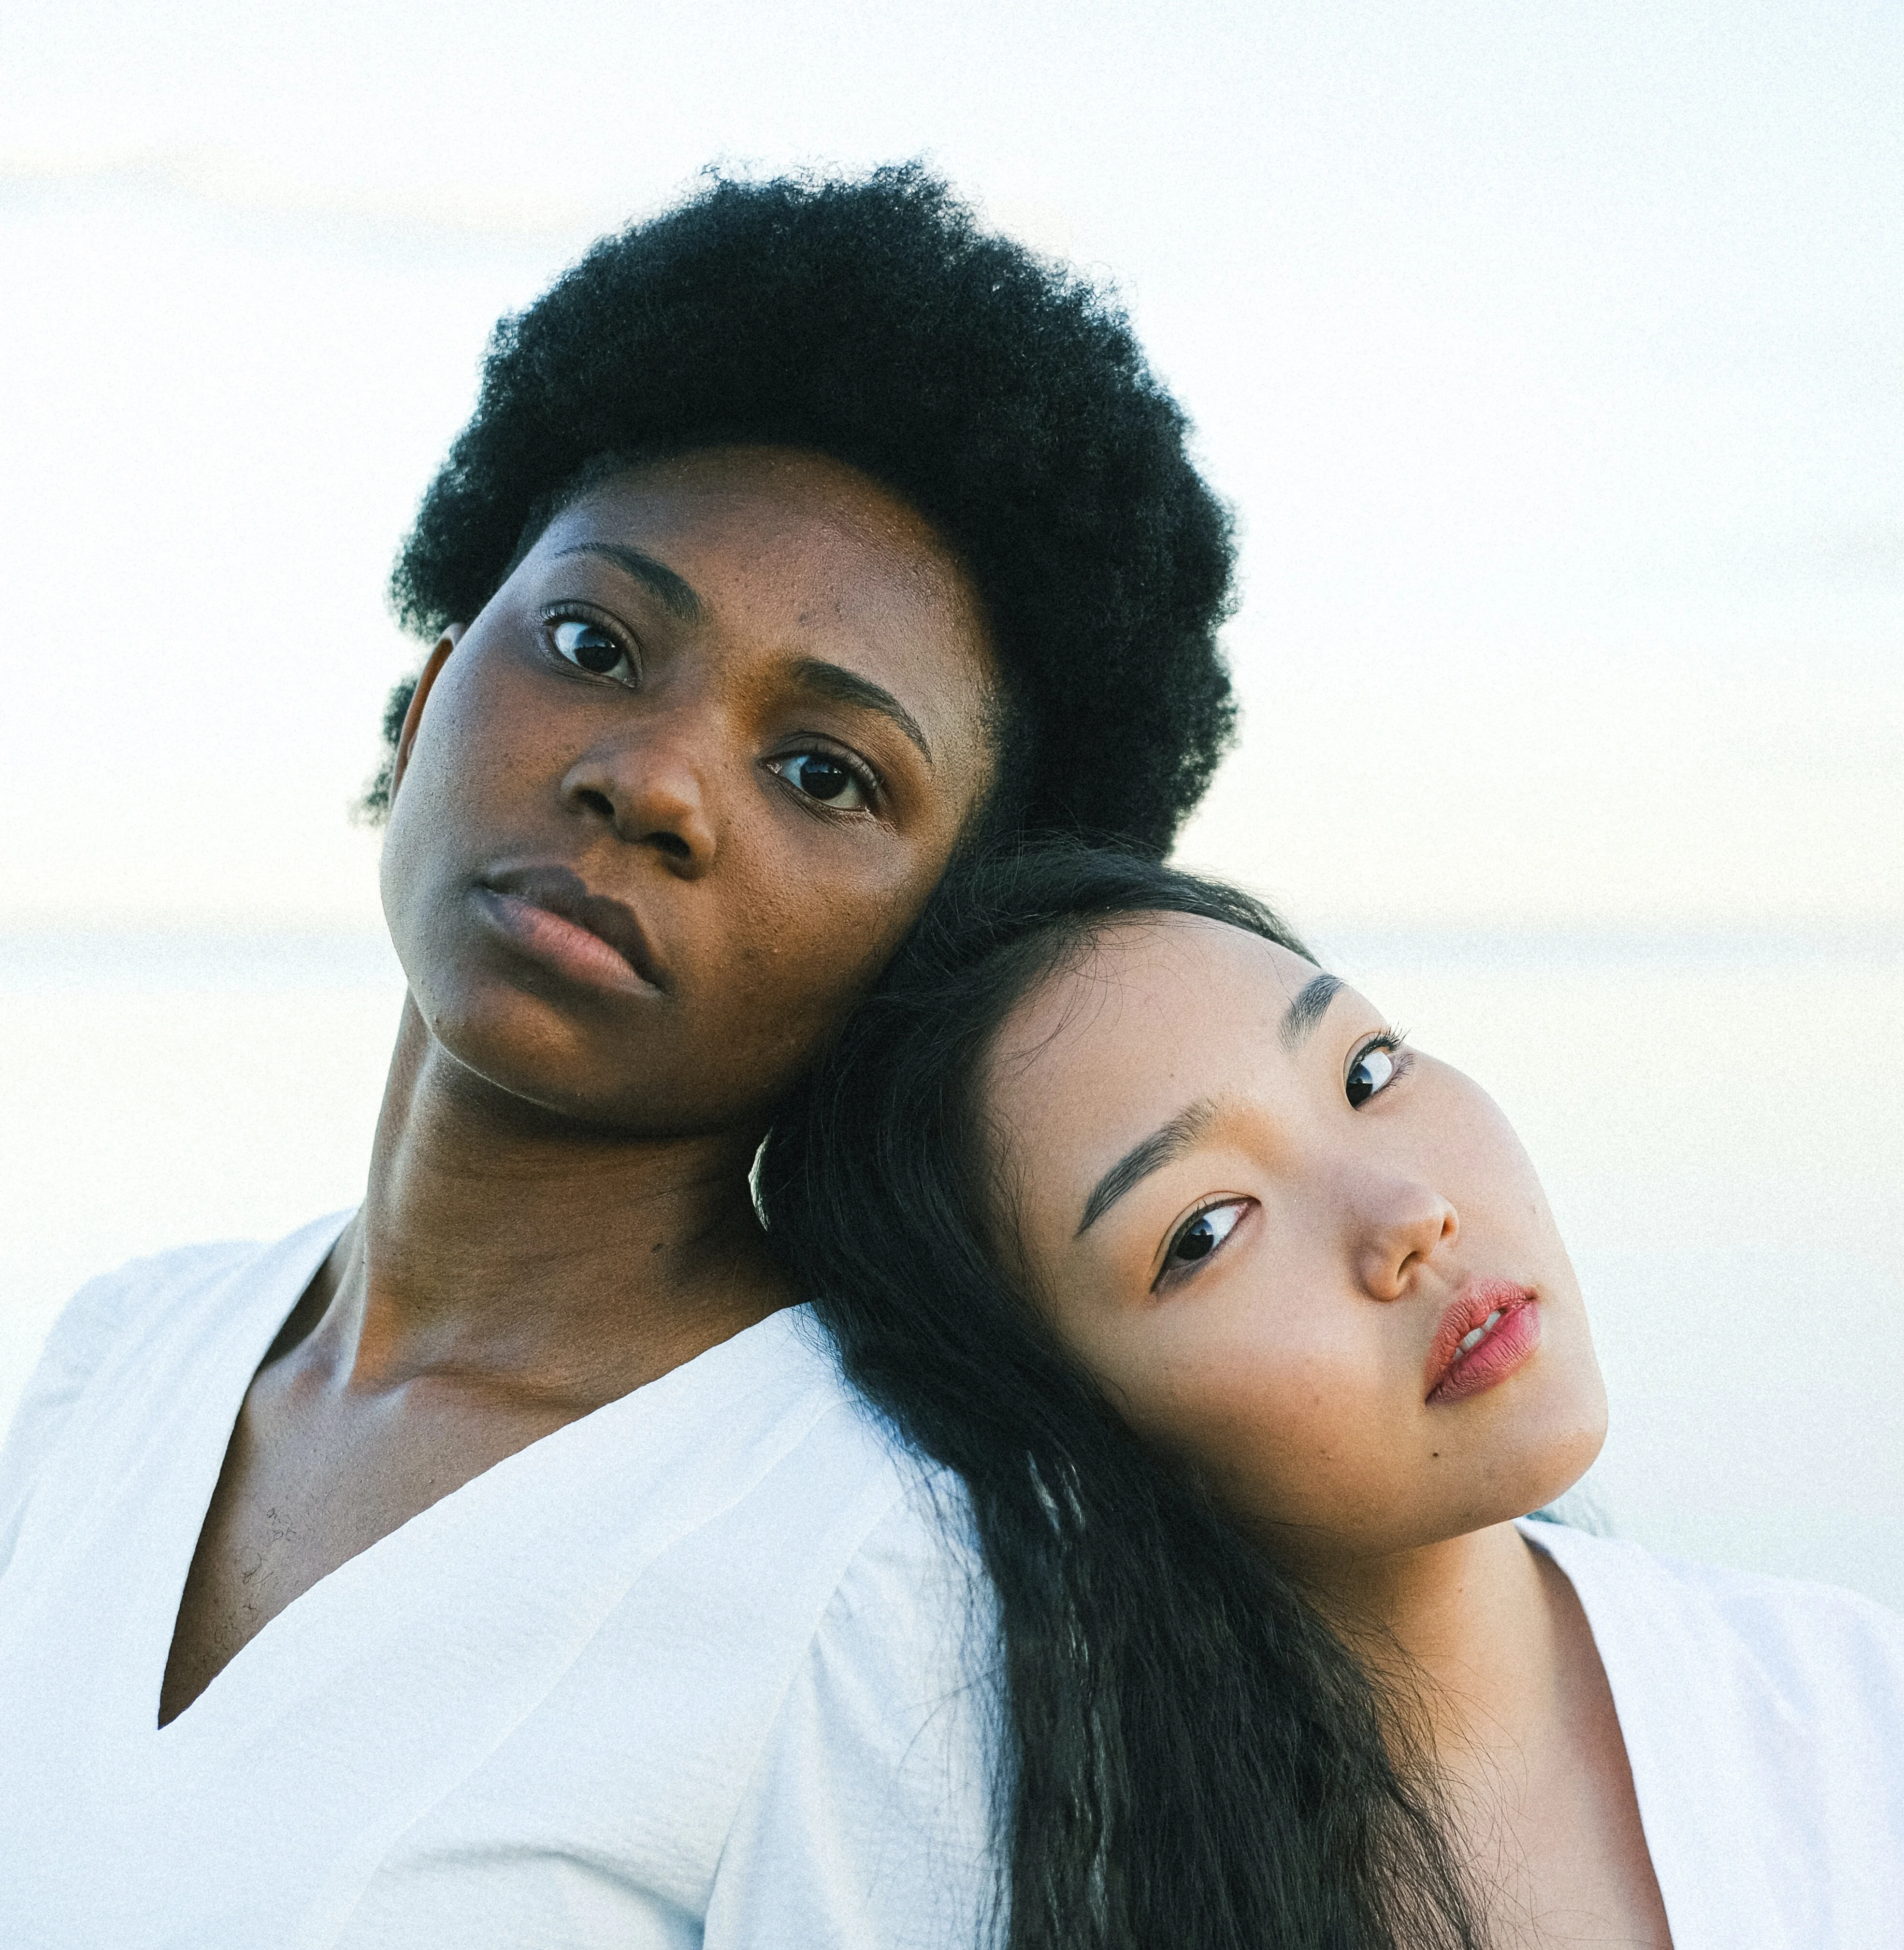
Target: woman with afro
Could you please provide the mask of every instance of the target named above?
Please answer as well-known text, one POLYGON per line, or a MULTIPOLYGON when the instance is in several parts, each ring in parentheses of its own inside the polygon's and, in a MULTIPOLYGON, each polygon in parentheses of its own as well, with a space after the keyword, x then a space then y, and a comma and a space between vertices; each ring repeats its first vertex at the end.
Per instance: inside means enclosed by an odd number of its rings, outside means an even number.
POLYGON ((382 898, 408 986, 363 1203, 271 1244, 185 1248, 94 1282, 61 1317, 0 1459, 0 1939, 11 1945, 373 1946, 950 1946, 1002 1930, 992 1787, 999 1739, 985 1596, 952 1492, 851 1394, 759 1229, 749 1172, 777 1105, 874 981, 954 859, 1064 833, 1162 854, 1225 748, 1233 709, 1215 640, 1232 571, 1226 518, 1186 456, 1186 423, 1103 295, 993 235, 927 174, 898 168, 858 180, 712 181, 681 207, 603 241, 494 336, 475 413, 428 491, 395 569, 394 601, 428 655, 390 706, 382 898))

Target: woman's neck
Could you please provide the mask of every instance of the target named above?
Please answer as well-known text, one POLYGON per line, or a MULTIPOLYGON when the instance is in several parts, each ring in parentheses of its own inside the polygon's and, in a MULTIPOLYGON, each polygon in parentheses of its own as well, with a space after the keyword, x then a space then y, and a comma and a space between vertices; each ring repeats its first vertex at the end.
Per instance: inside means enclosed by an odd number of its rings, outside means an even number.
POLYGON ((678 1138, 637 1139, 591 1131, 511 1101, 445 1054, 407 1001, 377 1129, 366 1199, 304 1309, 310 1355, 323 1353, 360 1386, 383 1388, 426 1374, 584 1413, 668 1371, 788 1303, 792 1297, 767 1251, 749 1197, 746 1175, 759 1132, 732 1130, 678 1138))
POLYGON ((1426 1762, 1447 1830, 1489 1917, 1491 1939, 1504 1949, 1568 1942, 1668 1946, 1672 1933, 1648 1846, 1617 1707, 1584 1609, 1564 1571, 1506 1523, 1357 1570, 1323 1596, 1346 1636, 1390 1686, 1397 1752, 1410 1762, 1426 1762))
POLYGON ((1397 1727, 1408 1746, 1425 1737, 1432 1745, 1438 1766, 1455 1778, 1493 1771, 1502 1755, 1524 1748, 1533 1730, 1548 1721, 1569 1679, 1571 1596, 1511 1524, 1504 1523, 1432 1545, 1331 1569, 1313 1581, 1325 1609, 1359 1653, 1387 1681, 1400 1715, 1415 1724, 1397 1727))

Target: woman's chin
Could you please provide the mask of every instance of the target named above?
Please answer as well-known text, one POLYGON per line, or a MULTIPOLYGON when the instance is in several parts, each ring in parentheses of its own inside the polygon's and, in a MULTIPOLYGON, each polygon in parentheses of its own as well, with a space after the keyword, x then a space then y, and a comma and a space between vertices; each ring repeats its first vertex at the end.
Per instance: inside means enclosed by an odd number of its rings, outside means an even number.
POLYGON ((1399 1496, 1383 1518, 1372 1518, 1370 1525, 1388 1550, 1402 1550, 1441 1543, 1505 1524, 1550 1504, 1579 1481, 1601 1452, 1606 1431, 1606 1398, 1596 1366, 1559 1400, 1550 1394, 1507 1422, 1467 1443, 1447 1444, 1418 1466, 1415 1480, 1422 1493, 1410 1512, 1399 1496))
POLYGON ((1536 1428, 1515 1431, 1516 1440, 1503 1443, 1494 1453, 1476 1453, 1469 1492, 1451 1515, 1445 1535, 1460 1535, 1510 1521, 1549 1505, 1575 1485, 1588 1472, 1603 1448, 1607 1428, 1606 1397, 1596 1365, 1568 1400, 1543 1403, 1545 1412, 1536 1428))
POLYGON ((1534 1363, 1498 1391, 1492 1403, 1485 1395, 1454 1408, 1454 1416, 1472 1413, 1468 1427, 1451 1426, 1444 1452, 1460 1466, 1467 1494, 1459 1500, 1468 1515, 1460 1529, 1477 1529, 1526 1514, 1555 1500, 1582 1478, 1603 1448, 1608 1425, 1607 1394, 1582 1313, 1575 1310, 1573 1318, 1556 1319, 1534 1363))

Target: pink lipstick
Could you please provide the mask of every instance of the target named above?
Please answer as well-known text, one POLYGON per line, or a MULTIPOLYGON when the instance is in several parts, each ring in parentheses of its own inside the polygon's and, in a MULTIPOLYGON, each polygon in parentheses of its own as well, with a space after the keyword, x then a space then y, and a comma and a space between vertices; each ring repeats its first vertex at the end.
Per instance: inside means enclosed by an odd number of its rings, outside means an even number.
POLYGON ((1487 1279, 1471 1284, 1443 1311, 1424 1365, 1426 1400, 1432 1404, 1444 1404, 1460 1400, 1491 1388, 1520 1367, 1539 1346, 1541 1329, 1536 1297, 1532 1290, 1507 1282, 1487 1279))

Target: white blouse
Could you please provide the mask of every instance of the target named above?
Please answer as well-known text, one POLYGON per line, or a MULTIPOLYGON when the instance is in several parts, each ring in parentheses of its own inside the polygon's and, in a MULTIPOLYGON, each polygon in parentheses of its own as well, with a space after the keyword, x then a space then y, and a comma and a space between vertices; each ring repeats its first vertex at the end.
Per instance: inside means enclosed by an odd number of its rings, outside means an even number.
POLYGON ((1642 1824, 1676 1950, 1904 1950, 1904 1618, 1850 1593, 1829 1587, 1728 1571, 1659 1557, 1634 1544, 1528 1519, 1519 1528, 1564 1572, 1582 1604, 1610 1683, 1632 1772, 1642 1824))
MULTIPOLYGON (((138 1263, 86 1288, 59 1319, 0 1456, 0 1942, 9 1950, 934 1950, 992 1942, 996 1928, 988 1790, 998 1724, 993 1621, 956 1487, 914 1462, 843 1385, 806 1309, 779 1314, 493 1467, 336 1570, 272 1620, 176 1721, 157 1728, 157 1701, 184 1581, 245 1388, 342 1225, 333 1217, 275 1245, 196 1248, 138 1263)), ((1608 1674, 1676 1950, 1884 1950, 1904 1945, 1904 1620, 1846 1592, 1675 1562, 1628 1544, 1532 1521, 1520 1528, 1573 1584, 1608 1674)))
POLYGON ((997 1715, 990 1609, 957 1494, 910 1459, 844 1387, 806 1309, 778 1314, 493 1466, 328 1575, 267 1624, 173 1723, 157 1727, 157 1700, 182 1587, 240 1404, 259 1363, 341 1228, 332 1217, 274 1245, 195 1248, 137 1263, 86 1287, 59 1319, 0 1456, 0 1942, 12 1950, 279 1950, 716 1946, 939 1950, 986 1940, 994 1891, 988 1792, 997 1715))

